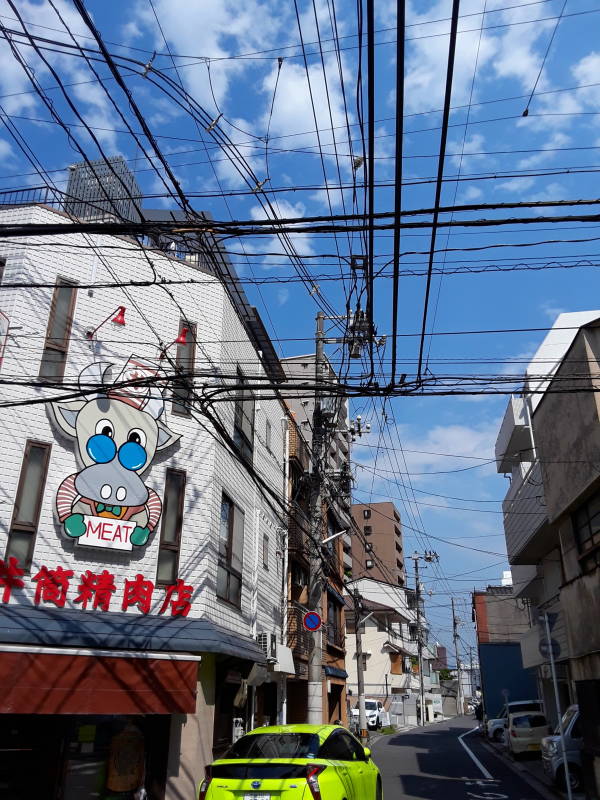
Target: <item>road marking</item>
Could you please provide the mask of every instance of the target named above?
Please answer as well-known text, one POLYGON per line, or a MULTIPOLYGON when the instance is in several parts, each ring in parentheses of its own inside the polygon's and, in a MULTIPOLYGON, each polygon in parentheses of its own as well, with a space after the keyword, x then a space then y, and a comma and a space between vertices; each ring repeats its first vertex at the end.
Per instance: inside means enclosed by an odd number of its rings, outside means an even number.
POLYGON ((493 780, 492 776, 466 744, 463 740, 463 737, 472 733, 479 730, 477 726, 471 730, 464 733, 458 737, 458 739, 465 750, 470 757, 479 769, 485 778, 489 780, 493 780))

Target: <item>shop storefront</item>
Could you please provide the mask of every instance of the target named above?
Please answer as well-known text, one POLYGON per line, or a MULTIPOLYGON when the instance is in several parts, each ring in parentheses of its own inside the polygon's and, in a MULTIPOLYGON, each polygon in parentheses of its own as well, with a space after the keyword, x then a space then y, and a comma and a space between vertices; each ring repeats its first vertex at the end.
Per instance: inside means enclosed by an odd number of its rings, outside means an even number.
MULTIPOLYGON (((28 800, 39 795, 55 800, 126 800, 146 796, 151 800, 164 800, 170 777, 177 773, 180 740, 174 733, 173 720, 190 719, 196 715, 199 672, 203 659, 217 661, 222 666, 216 670, 212 692, 215 698, 214 733, 225 744, 230 741, 236 715, 245 720, 247 707, 246 678, 254 663, 264 661, 264 655, 251 640, 234 635, 205 619, 138 617, 122 613, 94 614, 78 611, 0 604, 0 796, 5 800, 28 800)), ((213 727, 202 732, 208 748, 213 744, 213 727)))

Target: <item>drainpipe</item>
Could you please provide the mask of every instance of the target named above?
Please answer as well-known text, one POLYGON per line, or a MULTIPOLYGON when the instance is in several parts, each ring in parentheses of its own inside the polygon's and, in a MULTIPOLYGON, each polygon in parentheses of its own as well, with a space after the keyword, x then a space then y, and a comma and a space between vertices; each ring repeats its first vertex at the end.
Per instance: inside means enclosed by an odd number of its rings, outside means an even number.
MULTIPOLYGON (((279 543, 282 553, 281 561, 282 567, 281 600, 281 623, 280 640, 281 644, 287 646, 288 612, 288 535, 289 511, 284 518, 284 525, 278 529, 279 536, 279 543)), ((288 493, 289 489, 289 443, 290 429, 288 417, 281 417, 283 440, 283 493, 282 497, 284 508, 287 508, 289 501, 288 493)), ((279 724, 287 724, 287 677, 281 673, 280 680, 280 695, 279 724)))

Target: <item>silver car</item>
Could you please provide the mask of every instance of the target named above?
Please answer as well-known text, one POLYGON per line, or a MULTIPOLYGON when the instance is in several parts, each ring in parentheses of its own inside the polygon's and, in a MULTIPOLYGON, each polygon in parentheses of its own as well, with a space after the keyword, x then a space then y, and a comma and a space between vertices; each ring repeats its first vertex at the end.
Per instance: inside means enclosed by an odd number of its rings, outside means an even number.
MULTIPOLYGON (((564 714, 562 719, 571 788, 575 790, 581 789, 582 783, 581 754, 582 738, 578 705, 571 705, 564 714)), ((545 774, 558 784, 562 788, 566 788, 564 761, 558 728, 553 735, 545 737, 542 741, 542 761, 545 774)))

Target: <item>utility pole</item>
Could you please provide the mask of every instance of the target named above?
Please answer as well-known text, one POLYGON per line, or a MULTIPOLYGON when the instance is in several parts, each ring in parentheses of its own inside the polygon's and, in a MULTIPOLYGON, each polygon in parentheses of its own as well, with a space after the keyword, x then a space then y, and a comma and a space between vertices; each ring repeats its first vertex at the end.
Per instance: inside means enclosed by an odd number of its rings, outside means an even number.
POLYGON ((420 724, 425 726, 425 711, 423 661, 423 636, 421 620, 421 590, 419 574, 419 560, 422 559, 428 563, 438 560, 438 555, 433 551, 427 551, 422 555, 415 551, 411 557, 414 561, 415 579, 416 613, 418 661, 419 681, 420 707, 420 724))
POLYGON ((558 724, 563 761, 568 800, 572 800, 572 791, 566 747, 565 743, 564 730, 562 722, 562 710, 561 710, 558 684, 555 665, 554 644, 551 638, 551 632, 548 614, 546 611, 543 616, 544 620, 551 672, 554 690, 556 708, 556 712, 558 717, 558 724))
POLYGON ((353 593, 355 624, 356 652, 357 664, 358 705, 359 711, 359 737, 364 744, 368 741, 368 734, 365 703, 364 672, 361 626, 364 620, 361 619, 362 606, 361 605, 361 597, 356 586, 353 593))
MULTIPOLYGON (((308 608, 318 613, 322 618, 323 564, 322 544, 334 537, 323 540, 323 524, 324 484, 330 475, 327 471, 327 456, 328 452, 327 435, 332 430, 327 428, 327 417, 331 415, 324 405, 324 387, 329 368, 324 351, 324 344, 339 344, 351 346, 350 357, 359 357, 361 348, 373 337, 372 325, 368 325, 368 331, 364 330, 364 312, 357 311, 356 318, 350 322, 348 335, 332 338, 325 338, 324 321, 334 319, 347 320, 347 317, 328 317, 321 311, 316 316, 315 385, 313 418, 312 423, 312 442, 310 506, 309 523, 310 531, 308 547, 309 555, 308 608)), ((308 697, 307 720, 308 724, 323 724, 323 692, 322 669, 323 657, 322 628, 312 633, 309 644, 308 663, 308 697)), ((363 428, 358 416, 358 426, 350 433, 354 437, 370 430, 369 424, 363 428)))
MULTIPOLYGON (((324 456, 325 434, 322 410, 322 395, 323 373, 325 365, 324 348, 324 312, 319 312, 316 317, 315 387, 313 421, 311 477, 309 560, 308 607, 322 616, 322 563, 321 544, 323 529, 322 500, 322 478, 324 470, 324 456)), ((308 706, 307 723, 317 725, 323 723, 322 641, 322 628, 311 633, 309 645, 308 668, 308 706)))
POLYGON ((455 613, 455 609, 454 598, 451 598, 453 627, 453 636, 457 669, 457 714, 461 716, 464 712, 464 704, 462 696, 461 671, 460 662, 458 640, 459 642, 458 625, 458 620, 455 613))
POLYGON ((416 607, 417 625, 418 668, 419 672, 419 680, 420 684, 419 688, 420 696, 420 724, 425 725, 424 677, 423 672, 423 657, 422 659, 423 647, 421 625, 421 600, 419 570, 419 558, 416 552, 413 556, 414 560, 415 574, 416 607))

